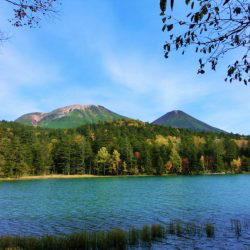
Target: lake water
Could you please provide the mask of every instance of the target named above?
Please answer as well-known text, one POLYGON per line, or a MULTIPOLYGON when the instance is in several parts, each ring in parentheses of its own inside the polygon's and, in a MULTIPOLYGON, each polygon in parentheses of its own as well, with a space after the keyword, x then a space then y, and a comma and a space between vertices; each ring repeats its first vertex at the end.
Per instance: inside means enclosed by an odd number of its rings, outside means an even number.
POLYGON ((145 224, 159 223, 164 225, 172 220, 180 220, 184 222, 190 222, 203 223, 208 221, 214 223, 216 228, 216 237, 212 239, 202 238, 198 240, 173 237, 154 245, 153 249, 176 249, 177 245, 181 249, 233 249, 250 249, 250 225, 250 175, 232 175, 227 176, 161 177, 128 177, 79 179, 43 180, 0 182, 0 235, 27 235, 66 234, 84 229, 89 230, 104 230, 118 227, 125 229, 133 227, 141 227, 145 224), (237 239, 234 235, 229 233, 232 219, 238 219, 245 223, 241 236, 237 239))

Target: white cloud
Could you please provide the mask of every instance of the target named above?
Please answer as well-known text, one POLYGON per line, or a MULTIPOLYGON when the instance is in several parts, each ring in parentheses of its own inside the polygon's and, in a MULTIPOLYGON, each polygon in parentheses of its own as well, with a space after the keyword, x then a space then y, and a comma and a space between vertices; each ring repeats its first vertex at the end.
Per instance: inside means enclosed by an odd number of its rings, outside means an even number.
POLYGON ((137 94, 131 98, 129 107, 141 105, 135 109, 140 111, 141 115, 138 118, 151 121, 155 118, 157 118, 157 114, 161 115, 174 109, 183 109, 187 111, 190 107, 194 113, 197 113, 196 118, 200 119, 212 125, 230 132, 249 134, 250 130, 249 124, 250 120, 249 112, 250 108, 249 87, 235 83, 230 85, 222 81, 218 82, 218 79, 222 79, 219 71, 206 76, 197 76, 183 69, 179 73, 175 70, 172 71, 162 64, 157 62, 151 58, 126 51, 124 54, 118 53, 113 48, 112 53, 108 54, 106 50, 103 59, 104 67, 113 83, 125 87, 132 92, 137 94), (145 99, 141 100, 142 95, 145 99))
POLYGON ((151 109, 159 109, 165 112, 169 111, 172 109, 177 109, 186 104, 198 101, 211 93, 208 86, 192 79, 184 69, 180 74, 176 74, 176 71, 171 72, 166 66, 149 57, 145 57, 139 56, 134 53, 132 54, 127 53, 123 55, 116 53, 112 53, 110 55, 106 52, 103 59, 104 66, 110 78, 116 84, 127 87, 130 91, 134 91, 139 95, 143 95, 148 96, 149 99, 153 99, 156 106, 151 109))
POLYGON ((25 51, 18 51, 9 44, 5 44, 3 48, 1 48, 0 61, 0 112, 1 116, 0 119, 14 119, 25 112, 31 112, 37 110, 38 104, 37 100, 31 96, 29 98, 22 93, 24 90, 31 88, 51 86, 56 82, 61 81, 61 77, 58 69, 52 64, 48 63, 40 62, 35 58, 31 58, 25 54, 25 51))
MULTIPOLYGON (((107 77, 97 84, 95 76, 89 78, 93 84, 82 82, 80 76, 68 75, 73 72, 64 66, 65 75, 59 67, 64 64, 56 58, 52 60, 53 50, 42 43, 37 45, 28 35, 18 34, 18 41, 12 47, 11 43, 4 47, 0 56, 0 114, 6 119, 12 119, 24 113, 37 110, 46 111, 62 106, 77 103, 88 103, 101 104, 114 111, 130 117, 150 121, 173 109, 183 109, 192 115, 212 125, 229 131, 250 133, 250 121, 249 112, 250 108, 249 87, 242 86, 236 83, 229 85, 223 82, 222 74, 218 71, 212 75, 196 76, 194 71, 189 64, 175 61, 167 61, 163 59, 163 55, 157 53, 149 46, 151 50, 143 50, 129 40, 131 33, 124 34, 123 28, 116 19, 116 15, 112 12, 111 3, 87 2, 76 1, 75 5, 68 3, 67 12, 63 13, 64 20, 59 20, 60 24, 48 25, 45 29, 59 45, 65 55, 62 60, 72 60, 72 67, 76 67, 75 73, 87 68, 96 72, 96 66, 101 74, 107 77), (44 95, 32 96, 41 89, 49 89, 44 95), (47 55, 42 55, 42 49, 48 49, 47 55), (93 12, 93 4, 96 4, 97 12, 93 12), (82 17, 82 8, 87 14, 82 17), (24 90, 31 92, 25 96, 24 90), (126 35, 127 41, 122 40, 126 35), (62 81, 62 85, 55 85, 62 81), (87 61, 89 68, 85 67, 87 61)), ((141 41, 145 40, 145 48, 148 48, 147 38, 151 30, 146 34, 140 33, 141 41)), ((161 44, 154 47, 157 51, 161 44)))
POLYGON ((135 55, 128 55, 116 56, 112 55, 112 56, 105 54, 103 58, 104 66, 107 71, 107 73, 114 83, 120 84, 125 86, 132 90, 136 91, 139 93, 143 93, 148 91, 154 85, 157 80, 157 70, 153 64, 148 63, 144 63, 139 57, 135 57, 135 55))
POLYGON ((59 80, 60 76, 59 72, 56 72, 57 69, 52 64, 48 64, 48 62, 39 62, 32 54, 32 58, 27 56, 24 51, 18 51, 11 46, 7 46, 2 49, 0 57, 0 65, 1 77, 0 75, 1 84, 5 83, 13 85, 18 86, 30 86, 34 85, 43 84, 49 81, 51 82, 59 80))
MULTIPOLYGON (((206 120, 210 123, 215 124, 219 127, 229 132, 239 133, 246 134, 250 134, 250 125, 249 127, 250 119, 250 112, 249 114, 250 106, 250 100, 249 95, 250 93, 249 86, 245 86, 241 84, 235 83, 231 85, 225 84, 223 87, 219 88, 217 92, 212 96, 210 96, 210 102, 208 106, 208 111, 206 115, 204 115, 206 120)), ((206 104, 204 102, 204 107, 206 104)))

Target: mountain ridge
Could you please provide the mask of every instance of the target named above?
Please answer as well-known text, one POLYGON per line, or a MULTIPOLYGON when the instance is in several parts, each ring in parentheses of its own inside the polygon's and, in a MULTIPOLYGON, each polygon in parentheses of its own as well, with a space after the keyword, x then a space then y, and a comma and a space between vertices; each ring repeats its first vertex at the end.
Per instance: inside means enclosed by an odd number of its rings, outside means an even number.
MULTIPOLYGON (((84 104, 75 104, 55 109, 50 112, 38 112, 28 113, 21 116, 17 119, 15 121, 26 125, 30 125, 48 128, 75 128, 82 125, 89 124, 95 124, 101 122, 113 121, 120 119, 130 119, 126 117, 118 114, 100 105, 84 104)), ((211 126, 203 122, 180 110, 173 110, 160 117, 151 123, 152 124, 159 125, 167 127, 190 129, 196 131, 204 131, 220 133, 225 133, 225 131, 211 126)))
POLYGON ((123 116, 111 111, 104 107, 100 105, 90 105, 74 104, 76 105, 71 105, 55 109, 50 112, 44 113, 46 112, 38 112, 28 113, 21 116, 14 121, 27 125, 31 125, 50 128, 72 128, 77 127, 81 125, 109 121, 120 119, 128 119, 127 117, 123 116))

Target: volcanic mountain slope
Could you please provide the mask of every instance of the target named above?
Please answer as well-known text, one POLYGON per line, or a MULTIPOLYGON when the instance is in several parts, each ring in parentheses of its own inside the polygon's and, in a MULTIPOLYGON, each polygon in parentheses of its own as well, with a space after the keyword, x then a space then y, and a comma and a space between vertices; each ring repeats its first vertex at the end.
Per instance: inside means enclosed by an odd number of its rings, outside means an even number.
POLYGON ((204 131, 220 133, 226 132, 224 131, 219 129, 211 126, 189 115, 184 112, 179 110, 175 110, 168 113, 162 116, 153 122, 151 123, 154 124, 159 125, 176 128, 182 128, 189 129, 197 131, 204 131))
POLYGON ((102 106, 96 105, 81 105, 73 105, 60 108, 48 113, 37 112, 26 114, 17 119, 15 121, 23 124, 49 128, 74 128, 86 124, 94 124, 94 123, 110 121, 120 119, 127 119, 126 117, 122 116, 111 111, 102 106))

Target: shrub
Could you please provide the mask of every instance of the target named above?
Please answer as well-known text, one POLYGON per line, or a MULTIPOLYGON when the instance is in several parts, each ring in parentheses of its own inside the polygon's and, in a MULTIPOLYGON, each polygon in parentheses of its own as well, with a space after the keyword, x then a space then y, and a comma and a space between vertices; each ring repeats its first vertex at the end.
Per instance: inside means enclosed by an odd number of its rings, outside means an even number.
POLYGON ((208 223, 206 223, 205 226, 206 233, 207 237, 209 237, 210 238, 215 236, 214 227, 212 224, 208 223))

